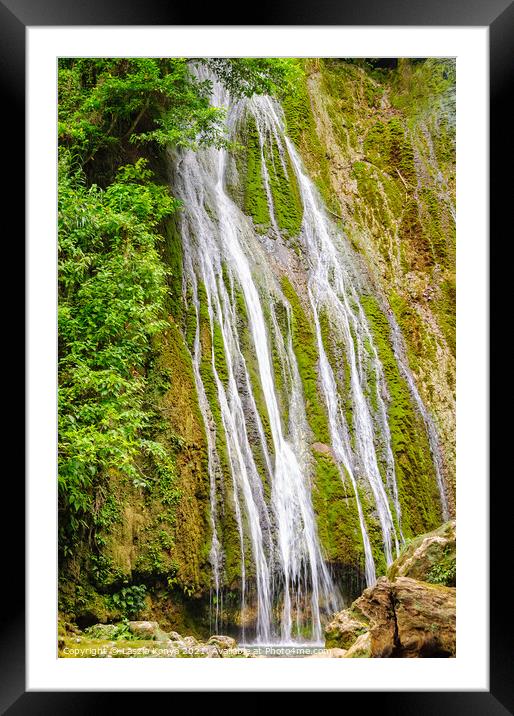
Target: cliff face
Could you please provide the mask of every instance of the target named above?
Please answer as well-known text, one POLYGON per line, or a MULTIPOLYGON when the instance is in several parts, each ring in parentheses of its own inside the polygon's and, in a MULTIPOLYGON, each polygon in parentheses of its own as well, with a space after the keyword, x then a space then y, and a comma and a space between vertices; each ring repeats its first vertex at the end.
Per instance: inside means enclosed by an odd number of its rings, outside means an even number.
POLYGON ((299 147, 306 165, 335 217, 340 217, 346 234, 363 259, 387 306, 393 311, 406 343, 409 363, 422 398, 433 414, 443 447, 444 472, 451 506, 454 511, 455 473, 455 65, 453 61, 430 60, 418 63, 401 59, 394 70, 371 69, 354 63, 312 60, 306 62, 305 94, 301 100, 284 102, 288 132, 299 147))
MULTIPOLYGON (((348 238, 347 255, 358 286, 359 315, 369 328, 369 347, 363 340, 362 355, 371 363, 362 367, 371 412, 385 409, 399 503, 390 528, 408 539, 436 527, 443 519, 436 474, 439 466, 451 515, 454 511, 455 435, 455 152, 454 63, 450 61, 400 62, 397 68, 383 70, 361 62, 307 60, 299 63, 302 75, 295 92, 281 99, 287 133, 324 201, 334 226, 348 238), (440 449, 435 456, 425 419, 413 394, 416 389, 436 428, 440 449), (381 372, 370 365, 378 360, 381 372)), ((169 271, 166 328, 154 337, 145 399, 158 414, 151 434, 170 458, 170 470, 159 472, 152 460, 141 455, 139 470, 145 477, 145 488, 113 471, 101 500, 102 520, 95 526, 97 550, 92 559, 84 543, 68 562, 61 590, 62 610, 86 624, 138 613, 142 618, 157 617, 164 626, 204 633, 208 630, 213 598, 213 533, 219 540, 221 586, 214 599, 223 599, 222 618, 234 627, 256 621, 251 599, 245 612, 239 611, 244 570, 251 586, 256 577, 250 549, 248 515, 240 517, 236 489, 232 487, 233 453, 220 399, 230 380, 230 352, 213 304, 213 288, 193 263, 202 256, 188 250, 197 240, 189 222, 175 217, 162 224, 161 258, 169 271)), ((306 456, 316 528, 322 551, 343 590, 353 597, 364 587, 365 555, 362 522, 366 527, 377 576, 386 573, 382 525, 375 494, 364 479, 342 481, 335 454, 330 420, 319 374, 321 345, 326 353, 348 426, 353 424, 349 349, 328 308, 314 309, 308 298, 310 263, 300 230, 306 209, 290 154, 277 138, 264 145, 253 113, 241 113, 234 131, 239 148, 229 154, 225 177, 227 193, 251 223, 250 249, 268 328, 276 399, 285 433, 294 409, 288 366, 295 362, 304 402, 306 456)), ((270 503, 272 489, 268 474, 275 436, 248 318, 248 297, 226 258, 221 257, 216 292, 230 301, 231 319, 248 378, 248 388, 239 390, 246 408, 249 454, 262 485, 264 503, 270 503)), ((152 161, 177 189, 178 159, 163 156, 152 161)), ((378 457, 377 466, 385 486, 389 462, 378 457)))

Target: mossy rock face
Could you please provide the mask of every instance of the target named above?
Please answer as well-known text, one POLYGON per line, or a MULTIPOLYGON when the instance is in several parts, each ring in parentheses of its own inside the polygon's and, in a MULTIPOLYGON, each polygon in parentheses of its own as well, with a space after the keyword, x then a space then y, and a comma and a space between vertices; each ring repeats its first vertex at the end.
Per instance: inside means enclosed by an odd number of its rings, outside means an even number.
POLYGON ((296 236, 300 231, 303 215, 303 208, 297 179, 288 153, 286 149, 281 153, 276 141, 272 141, 271 146, 267 143, 264 150, 264 154, 272 197, 274 215, 279 228, 290 236, 296 236))
POLYGON ((288 135, 300 152, 310 177, 314 182, 327 205, 332 210, 339 213, 340 209, 339 203, 331 186, 330 174, 331 170, 326 151, 323 147, 319 137, 308 88, 308 59, 302 67, 304 73, 303 80, 295 87, 295 91, 287 94, 282 100, 286 129, 288 135))
POLYGON ((328 207, 343 218, 345 232, 354 249, 360 252, 376 283, 390 302, 405 340, 408 359, 420 394, 439 428, 445 474, 452 511, 455 462, 454 392, 455 387, 455 61, 440 59, 421 61, 402 60, 393 68, 382 69, 362 60, 350 61, 327 58, 303 60, 305 81, 300 92, 283 102, 288 132, 299 150, 309 174, 317 183, 328 207))
POLYGON ((318 532, 328 562, 351 565, 358 569, 363 563, 364 556, 360 526, 355 495, 351 483, 347 478, 344 482, 340 472, 331 455, 323 454, 316 451, 314 455, 314 477, 312 495, 313 506, 317 518, 318 532))
POLYGON ((389 568, 387 574, 390 579, 402 576, 455 588, 456 578, 456 521, 449 521, 432 532, 418 536, 408 543, 401 554, 389 568))
POLYGON ((366 136, 363 147, 366 158, 372 163, 392 175, 396 172, 400 175, 400 178, 408 184, 413 185, 417 179, 414 164, 414 155, 411 143, 407 133, 405 125, 400 118, 395 117, 387 122, 379 122, 372 126, 366 136))
POLYGON ((271 221, 267 195, 263 177, 263 153, 260 142, 258 130, 253 116, 248 112, 243 115, 237 125, 235 139, 238 145, 234 153, 229 158, 225 189, 231 198, 247 216, 251 217, 254 223, 255 229, 258 233, 266 233, 270 227, 271 221))
POLYGON ((415 408, 406 380, 400 372, 390 340, 390 327, 386 317, 375 299, 369 295, 363 295, 361 302, 368 320, 383 368, 389 394, 388 409, 388 416, 391 435, 391 445, 395 461, 395 469, 402 514, 402 528, 405 537, 410 537, 434 527, 441 521, 439 492, 428 438, 423 420, 415 408))
POLYGON ((330 443, 330 438, 327 415, 319 389, 318 378, 318 372, 319 358, 315 333, 312 321, 308 316, 294 288, 288 278, 285 275, 282 279, 282 289, 290 305, 292 314, 292 340, 303 388, 307 418, 310 427, 316 440, 322 443, 330 443))
POLYGON ((290 157, 285 145, 279 145, 275 137, 267 136, 262 139, 262 144, 254 117, 248 112, 242 119, 237 131, 238 139, 242 146, 237 152, 234 159, 237 172, 233 179, 228 185, 228 192, 244 212, 251 217, 258 232, 264 233, 271 227, 271 211, 280 231, 284 232, 286 236, 293 237, 298 234, 302 223, 303 211, 299 187, 290 157), (267 176, 271 198, 271 206, 268 198, 265 176, 267 176))

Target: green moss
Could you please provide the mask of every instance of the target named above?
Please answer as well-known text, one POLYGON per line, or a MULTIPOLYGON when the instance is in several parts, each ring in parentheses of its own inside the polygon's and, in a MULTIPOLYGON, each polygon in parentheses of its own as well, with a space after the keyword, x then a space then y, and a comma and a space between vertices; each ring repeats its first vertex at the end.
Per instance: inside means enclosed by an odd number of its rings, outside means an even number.
POLYGON ((416 310, 405 298, 394 292, 389 295, 389 302, 399 326, 406 341, 409 364, 412 370, 417 371, 422 360, 427 360, 434 361, 436 358, 436 343, 434 338, 427 330, 426 326, 416 310))
POLYGON ((408 248, 407 270, 415 270, 422 271, 434 265, 434 255, 432 243, 430 237, 426 232, 422 223, 420 212, 420 206, 416 198, 412 196, 406 202, 405 208, 400 222, 399 231, 400 241, 408 248))
MULTIPOLYGON (((456 354, 456 282, 454 273, 448 272, 447 278, 441 282, 439 295, 434 303, 434 307, 438 323, 451 351, 454 358, 456 354)), ((455 379, 453 376, 453 383, 455 379)))
POLYGON ((282 159, 280 155, 277 143, 273 139, 270 146, 268 142, 263 150, 269 179, 275 217, 279 228, 290 236, 295 236, 300 232, 303 216, 303 205, 301 199, 299 187, 289 155, 286 150, 282 159), (286 163, 284 167, 282 161, 286 163))
POLYGON ((192 297, 191 289, 189 288, 186 295, 186 299, 184 311, 184 333, 186 344, 190 352, 193 353, 197 326, 197 315, 195 306, 192 297))
POLYGON ((266 192, 262 175, 262 157, 258 131, 253 117, 248 113, 246 120, 244 131, 245 157, 242 165, 244 177, 244 210, 246 214, 252 217, 258 229, 266 231, 270 223, 270 219, 266 192))
POLYGON ((390 257, 389 253, 390 249, 391 236, 395 234, 397 217, 400 213, 405 194, 399 178, 395 180, 386 173, 373 165, 362 161, 358 161, 353 164, 352 173, 356 180, 360 201, 356 205, 356 217, 370 226, 375 240, 383 256, 389 261, 390 257))
POLYGON ((455 102, 455 74, 456 68, 455 59, 449 58, 429 58, 423 62, 417 63, 405 58, 399 60, 397 72, 392 77, 390 100, 392 105, 410 117, 422 117, 432 110, 436 109, 444 99, 455 102))
POLYGON ((315 468, 312 495, 313 507, 317 518, 318 534, 328 562, 358 566, 362 566, 364 559, 364 554, 356 500, 349 478, 343 483, 339 469, 331 456, 314 452, 315 468))
POLYGON ((213 334, 212 338, 213 342, 214 355, 214 359, 216 370, 220 379, 226 386, 228 383, 228 370, 225 355, 225 348, 221 328, 218 321, 214 320, 213 334))
POLYGON ((310 177, 316 185, 328 207, 336 213, 340 212, 340 207, 331 185, 330 172, 330 166, 318 135, 315 118, 313 114, 307 86, 307 77, 304 64, 303 67, 304 73, 302 82, 298 82, 294 90, 286 95, 282 100, 286 129, 288 135, 299 150, 310 177))
MULTIPOLYGON (((434 256, 434 260, 446 266, 448 261, 448 256, 454 254, 454 231, 444 231, 442 225, 442 217, 443 205, 433 188, 429 187, 423 187, 419 193, 419 200, 424 211, 424 217, 423 226, 431 245, 432 251, 434 256)), ((452 228, 454 228, 453 220, 452 222, 452 228)))
POLYGON ((325 408, 318 390, 318 365, 319 359, 314 328, 303 308, 301 303, 289 279, 285 275, 282 279, 282 289, 290 305, 292 314, 292 336, 293 348, 296 356, 304 393, 307 418, 309 424, 315 437, 319 442, 326 443, 330 442, 328 422, 325 408))
POLYGON ((384 371, 389 394, 388 413, 393 453, 395 460, 396 476, 402 512, 402 524, 404 535, 408 537, 433 529, 441 520, 438 489, 427 436, 424 425, 413 404, 407 383, 399 371, 390 341, 390 328, 386 317, 373 297, 366 295, 361 297, 361 302, 367 317, 384 371))

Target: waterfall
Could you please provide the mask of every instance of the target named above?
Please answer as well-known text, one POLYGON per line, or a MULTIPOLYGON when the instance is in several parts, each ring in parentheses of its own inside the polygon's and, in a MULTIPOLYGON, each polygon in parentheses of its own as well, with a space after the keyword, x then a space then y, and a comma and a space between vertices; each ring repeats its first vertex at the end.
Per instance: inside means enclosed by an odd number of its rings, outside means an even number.
MULTIPOLYGON (((280 237, 266 155, 275 147, 274 159, 286 174, 291 167, 299 187, 303 216, 297 242, 307 279, 304 292, 305 308, 311 316, 318 358, 319 392, 327 418, 331 452, 342 481, 355 497, 367 585, 375 583, 376 567, 362 498, 373 503, 386 563, 391 564, 403 541, 401 511, 387 412, 385 378, 371 330, 358 297, 363 280, 340 229, 333 224, 291 141, 287 138, 279 105, 267 96, 232 102, 220 85, 213 83, 213 105, 228 107, 227 128, 232 139, 249 116, 255 122, 261 157, 261 173, 270 222, 268 230, 257 229, 227 188, 231 157, 229 150, 213 148, 183 152, 173 157, 173 194, 183 201, 179 228, 183 241, 184 296, 194 320, 194 340, 190 347, 199 404, 206 430, 210 505, 213 626, 218 630, 222 613, 222 587, 226 556, 223 549, 223 510, 233 510, 239 548, 240 604, 243 642, 247 615, 255 611, 255 639, 259 642, 321 641, 323 618, 342 606, 342 598, 323 556, 312 499, 313 479, 311 435, 299 362, 293 346, 293 309, 281 286, 280 275, 287 271, 289 251, 280 237), (320 320, 325 313, 342 344, 348 367, 347 394, 343 395, 328 354, 320 320), (351 421, 345 413, 344 400, 351 400, 351 421)), ((405 364, 401 364, 426 425, 435 456, 437 435, 405 364)), ((436 459, 437 480, 444 500, 442 476, 436 459)))

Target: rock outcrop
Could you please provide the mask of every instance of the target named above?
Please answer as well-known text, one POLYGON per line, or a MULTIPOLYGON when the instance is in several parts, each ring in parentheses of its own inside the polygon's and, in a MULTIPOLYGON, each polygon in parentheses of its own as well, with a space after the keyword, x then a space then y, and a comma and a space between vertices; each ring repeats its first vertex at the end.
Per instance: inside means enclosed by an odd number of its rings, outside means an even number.
POLYGON ((169 635, 161 629, 156 621, 128 621, 128 629, 133 636, 140 639, 147 640, 165 641, 169 639, 169 635))
POLYGON ((345 649, 344 658, 433 657, 454 657, 456 652, 455 618, 456 614, 456 592, 454 587, 446 585, 455 581, 455 522, 450 522, 431 533, 419 537, 409 544, 389 570, 387 576, 379 578, 374 585, 366 589, 350 608, 335 615, 325 629, 326 647, 345 649))
POLYGON ((456 574, 455 566, 456 562, 456 524, 453 520, 444 524, 439 528, 427 534, 420 535, 411 541, 388 570, 388 576, 392 579, 399 577, 405 577, 435 583, 439 583, 454 587, 456 574))

